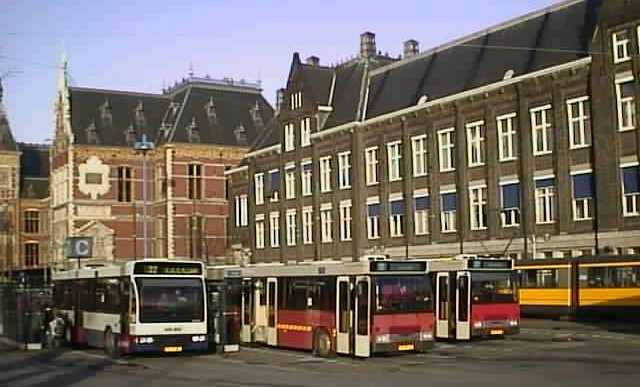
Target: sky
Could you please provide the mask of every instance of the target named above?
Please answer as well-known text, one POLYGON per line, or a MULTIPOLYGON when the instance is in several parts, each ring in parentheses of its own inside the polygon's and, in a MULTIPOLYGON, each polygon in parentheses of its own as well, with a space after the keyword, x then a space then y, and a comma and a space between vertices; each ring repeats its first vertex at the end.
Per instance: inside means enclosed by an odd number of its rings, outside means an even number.
POLYGON ((264 96, 273 104, 276 90, 285 85, 293 53, 298 51, 302 59, 315 54, 325 66, 358 54, 360 33, 367 31, 375 32, 378 50, 396 56, 402 53, 402 43, 410 38, 418 40, 422 51, 553 4, 560 0, 361 0, 272 1, 214 0, 112 0, 108 1, 64 0, 0 0, 0 75, 3 79, 5 105, 15 139, 24 142, 45 142, 53 136, 53 107, 62 55, 66 53, 69 60, 69 73, 72 86, 160 93, 162 88, 186 76, 191 66, 196 76, 208 75, 217 79, 228 77, 262 82, 264 96))

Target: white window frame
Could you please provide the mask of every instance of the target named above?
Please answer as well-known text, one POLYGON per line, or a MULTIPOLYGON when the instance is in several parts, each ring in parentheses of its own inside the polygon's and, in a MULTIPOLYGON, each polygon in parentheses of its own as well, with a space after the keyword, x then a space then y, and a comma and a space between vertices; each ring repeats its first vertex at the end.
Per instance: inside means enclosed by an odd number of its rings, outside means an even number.
POLYGON ((248 226, 248 197, 246 194, 242 194, 235 197, 235 227, 244 227, 248 226))
POLYGON ((545 177, 539 177, 534 180, 535 194, 535 210, 536 224, 553 224, 556 220, 556 198, 557 182, 554 181, 554 186, 539 188, 535 187, 535 180, 555 179, 555 176, 547 176, 545 177))
POLYGON ((516 131, 514 128, 517 113, 513 112, 511 113, 502 115, 497 117, 496 119, 498 134, 498 147, 499 161, 502 162, 512 161, 517 159, 515 151, 517 145, 517 141, 515 141, 516 131), (505 152, 505 144, 506 146, 507 152, 505 152))
POLYGON ((620 30, 614 32, 611 34, 613 55, 614 64, 622 63, 631 60, 630 51, 630 34, 628 30, 620 30), (618 35, 622 33, 627 33, 628 37, 625 39, 618 40, 618 35), (622 56, 619 56, 618 48, 622 48, 623 54, 622 56))
POLYGON ((484 138, 483 134, 484 128, 484 120, 477 121, 466 124, 467 146, 467 158, 469 167, 484 166, 484 138))
POLYGON ((314 222, 313 217, 313 206, 306 206, 308 207, 303 207, 302 212, 302 243, 305 245, 313 244, 313 226, 314 222))
POLYGON ((412 157, 412 171, 414 177, 425 176, 427 175, 428 167, 428 158, 427 137, 426 134, 424 134, 411 137, 412 157))
POLYGON ((487 217, 487 185, 476 185, 469 188, 469 203, 470 225, 470 229, 474 231, 483 230, 487 229, 487 225, 485 224, 485 220, 487 217))
POLYGON ((256 249, 264 249, 265 247, 265 240, 264 236, 265 228, 264 218, 263 214, 261 218, 260 219, 257 215, 256 217, 255 228, 255 241, 256 249))
POLYGON ((571 177, 572 191, 572 196, 573 218, 574 221, 580 221, 591 220, 593 217, 593 197, 587 198, 577 199, 573 197, 575 188, 573 186, 573 177, 576 175, 588 174, 592 174, 593 179, 593 170, 582 170, 580 171, 574 171, 570 173, 571 177), (578 216, 578 212, 579 208, 582 212, 582 214, 587 214, 587 216, 578 216))
POLYGON ((286 166, 285 169, 285 199, 295 199, 296 195, 296 185, 295 166, 286 166))
POLYGON ((301 107, 302 107, 302 93, 303 92, 300 91, 293 93, 290 96, 290 102, 291 110, 295 110, 301 107))
POLYGON ((402 179, 401 175, 402 161, 402 141, 394 141, 386 144, 387 150, 388 172, 388 177, 390 182, 397 181, 402 179))
POLYGON ((622 77, 615 79, 617 113, 618 121, 618 131, 635 130, 637 123, 637 114, 635 106, 635 96, 631 97, 622 98, 621 93, 621 84, 629 82, 634 82, 634 76, 632 75, 622 77), (629 123, 629 124, 623 126, 624 119, 623 115, 625 115, 629 123), (626 106, 626 111, 622 108, 626 106), (626 115, 622 112, 626 112, 626 115))
POLYGON ((586 108, 586 104, 589 100, 588 96, 577 97, 566 101, 567 109, 567 115, 569 134, 569 141, 570 149, 578 149, 588 147, 590 146, 589 138, 591 137, 589 133, 591 129, 590 120, 590 112, 586 108), (573 127, 576 122, 579 126, 579 139, 575 138, 573 127), (577 112, 574 112, 573 106, 577 104, 577 112))
POLYGON ((520 181, 516 180, 506 180, 500 182, 499 186, 500 192, 500 211, 501 223, 503 228, 516 227, 520 227, 520 221, 519 217, 521 210, 522 204, 520 200, 520 207, 516 208, 504 209, 504 196, 503 187, 507 185, 518 184, 519 186, 519 190, 523 189, 520 181), (506 216, 508 212, 509 216, 506 216), (508 219, 511 222, 507 222, 508 219))
POLYGON ((439 200, 441 201, 441 233, 453 233, 457 231, 457 215, 458 207, 456 204, 456 211, 446 211, 442 210, 443 206, 442 205, 442 196, 446 194, 452 194, 452 193, 457 195, 457 193, 454 189, 453 191, 441 191, 439 200), (453 228, 445 227, 446 226, 451 226, 451 224, 453 228))
POLYGON ((320 189, 321 193, 331 192, 331 156, 324 156, 319 159, 320 173, 320 189))
POLYGON ((380 239, 380 215, 376 216, 369 216, 368 207, 370 205, 381 205, 378 199, 372 200, 374 199, 367 199, 367 240, 373 240, 380 239))
POLYGON ((624 189, 623 168, 632 167, 636 167, 640 164, 636 162, 626 163, 620 165, 621 192, 622 196, 622 204, 623 216, 626 217, 640 216, 640 193, 625 194, 624 189))
MULTIPOLYGON (((279 200, 280 190, 282 190, 282 186, 280 181, 280 183, 279 190, 275 191, 273 190, 271 186, 272 180, 272 174, 277 173, 281 173, 279 169, 276 168, 269 171, 269 177, 270 191, 271 195, 270 202, 278 202, 279 200)), ((281 175, 279 176, 281 179, 281 175)))
POLYGON ((404 237, 404 218, 406 210, 406 203, 401 195, 390 196, 389 203, 389 236, 393 238, 396 237, 404 237), (391 203, 397 201, 402 201, 405 208, 403 213, 399 214, 392 214, 391 203))
POLYGON ((440 172, 447 172, 455 170, 455 142, 453 136, 455 132, 455 128, 451 127, 437 131, 438 139, 439 167, 440 172), (443 140, 446 138, 446 142, 443 140))
POLYGON ((300 166, 301 172, 301 196, 312 196, 312 181, 313 167, 309 170, 305 170, 305 166, 313 164, 311 160, 301 162, 300 166))
POLYGON ((301 147, 307 147, 311 145, 311 119, 308 117, 304 118, 300 121, 300 135, 301 147))
MULTIPOLYGON (((416 209, 414 204, 414 232, 416 236, 429 235, 429 208, 422 210, 416 209)), ((419 198, 429 198, 429 193, 415 193, 413 199, 414 201, 419 198)))
POLYGON ((346 200, 341 202, 339 208, 340 216, 340 241, 352 241, 352 204, 351 200, 346 200))
POLYGON ((264 173, 256 173, 254 176, 255 204, 260 205, 264 204, 264 173))
POLYGON ((338 180, 340 189, 347 189, 351 188, 351 153, 352 152, 348 151, 338 153, 338 174, 339 172, 338 180))
POLYGON ((284 141, 284 148, 285 152, 287 152, 295 150, 295 128, 293 124, 294 123, 288 123, 284 125, 284 141))
POLYGON ((365 165, 366 185, 369 186, 378 184, 378 146, 373 146, 365 149, 365 165))
POLYGON ((296 209, 287 209, 286 214, 286 229, 287 227, 286 236, 286 240, 287 246, 291 247, 296 245, 297 223, 297 213, 296 209))
POLYGON ((552 117, 550 117, 552 110, 552 105, 550 104, 530 109, 531 128, 532 136, 533 155, 538 156, 550 154, 552 153, 552 142, 553 138, 552 128, 552 117), (542 141, 543 149, 537 149, 538 143, 538 136, 542 135, 542 141), (540 112, 541 123, 537 126, 535 116, 540 112))
POLYGON ((329 243, 333 242, 333 223, 332 208, 330 204, 329 205, 325 205, 321 206, 320 214, 321 228, 321 243, 329 243))
POLYGON ((270 238, 270 244, 272 248, 276 248, 280 247, 280 226, 279 222, 280 220, 280 216, 279 212, 272 212, 269 214, 270 238))

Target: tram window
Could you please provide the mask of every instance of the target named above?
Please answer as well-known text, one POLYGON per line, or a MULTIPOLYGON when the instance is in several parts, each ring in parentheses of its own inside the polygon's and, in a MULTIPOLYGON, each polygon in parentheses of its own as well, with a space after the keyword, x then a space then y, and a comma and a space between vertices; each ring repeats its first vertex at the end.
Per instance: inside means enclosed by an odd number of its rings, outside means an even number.
POLYGON ((346 282, 340 282, 339 285, 339 321, 339 325, 338 329, 340 333, 347 333, 349 326, 349 310, 348 306, 349 300, 349 284, 346 282))
POLYGON ((357 335, 369 335, 369 291, 368 282, 362 281, 357 283, 357 335))
POLYGON ((581 270, 581 276, 582 280, 580 285, 583 287, 592 288, 619 288, 640 287, 640 267, 590 267, 581 270))
POLYGON ((520 286, 523 288, 562 288, 568 286, 567 269, 533 269, 529 270, 520 271, 520 286))
POLYGON ((267 295, 268 301, 267 299, 268 307, 268 327, 275 327, 275 300, 276 292, 275 283, 269 282, 267 285, 267 295))

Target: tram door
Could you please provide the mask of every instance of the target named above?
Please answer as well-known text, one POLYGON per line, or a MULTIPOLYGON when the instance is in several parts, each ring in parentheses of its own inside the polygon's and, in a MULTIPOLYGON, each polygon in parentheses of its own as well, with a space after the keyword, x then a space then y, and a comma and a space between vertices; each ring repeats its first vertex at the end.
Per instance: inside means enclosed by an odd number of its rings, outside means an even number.
POLYGON ((353 332, 353 316, 351 304, 351 293, 349 277, 343 276, 337 278, 336 307, 336 325, 337 329, 336 336, 336 352, 342 354, 351 354, 351 332, 353 332))
POLYGON ((267 298, 266 302, 267 312, 267 345, 277 346, 277 278, 267 278, 267 298))
POLYGON ((456 275, 457 279, 456 296, 456 312, 455 316, 456 320, 455 337, 458 340, 470 340, 471 336, 470 318, 471 306, 471 277, 469 272, 457 272, 456 275))
POLYGON ((436 273, 436 327, 435 338, 449 338, 449 329, 450 309, 449 297, 450 293, 449 288, 449 273, 445 272, 441 273, 436 273))
POLYGON ((355 317, 356 325, 354 355, 360 357, 370 357, 370 351, 370 297, 371 289, 370 278, 365 276, 356 276, 355 303, 355 317))
POLYGON ((249 343, 252 342, 252 327, 255 321, 254 314, 254 298, 252 282, 250 279, 245 279, 242 284, 242 307, 241 314, 242 312, 241 338, 241 342, 249 343))

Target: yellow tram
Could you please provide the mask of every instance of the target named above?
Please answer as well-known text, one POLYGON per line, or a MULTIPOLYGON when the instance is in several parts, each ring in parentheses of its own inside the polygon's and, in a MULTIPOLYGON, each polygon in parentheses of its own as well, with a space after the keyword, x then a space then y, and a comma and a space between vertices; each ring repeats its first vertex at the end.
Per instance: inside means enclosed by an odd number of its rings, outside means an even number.
POLYGON ((640 256, 610 255, 584 256, 565 259, 527 260, 518 261, 515 266, 520 276, 519 296, 522 316, 542 316, 553 317, 568 316, 578 318, 604 318, 622 320, 640 320, 640 256))

